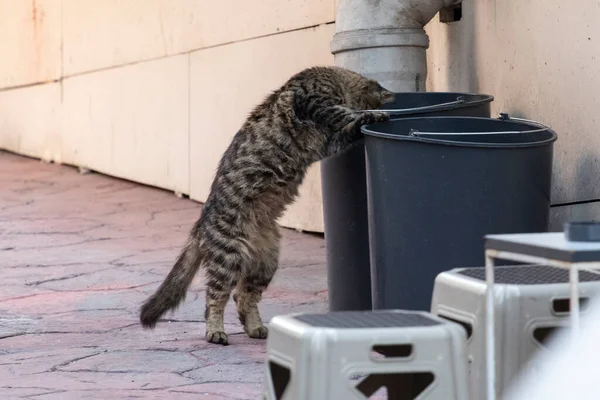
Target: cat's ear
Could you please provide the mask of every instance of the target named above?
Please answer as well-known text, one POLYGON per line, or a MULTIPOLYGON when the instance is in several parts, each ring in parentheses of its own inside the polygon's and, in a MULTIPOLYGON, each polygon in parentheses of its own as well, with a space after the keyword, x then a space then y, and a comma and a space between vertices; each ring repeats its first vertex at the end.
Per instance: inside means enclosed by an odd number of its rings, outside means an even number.
POLYGON ((376 81, 372 80, 371 79, 368 83, 368 89, 374 92, 381 93, 382 95, 385 94, 389 94, 393 93, 382 86, 376 81))
POLYGON ((379 93, 383 90, 383 89, 379 83, 377 81, 373 80, 368 80, 365 85, 365 89, 370 92, 379 93))

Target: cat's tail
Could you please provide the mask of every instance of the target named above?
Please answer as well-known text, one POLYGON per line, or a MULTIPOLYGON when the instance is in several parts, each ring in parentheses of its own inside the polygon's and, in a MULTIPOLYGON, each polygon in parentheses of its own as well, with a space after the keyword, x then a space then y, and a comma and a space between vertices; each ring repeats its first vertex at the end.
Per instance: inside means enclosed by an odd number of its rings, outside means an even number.
POLYGON ((173 267, 163 282, 153 295, 142 305, 140 313, 140 321, 143 327, 150 329, 154 328, 159 318, 168 311, 177 307, 185 298, 186 292, 201 264, 203 258, 198 241, 191 239, 184 248, 173 267))

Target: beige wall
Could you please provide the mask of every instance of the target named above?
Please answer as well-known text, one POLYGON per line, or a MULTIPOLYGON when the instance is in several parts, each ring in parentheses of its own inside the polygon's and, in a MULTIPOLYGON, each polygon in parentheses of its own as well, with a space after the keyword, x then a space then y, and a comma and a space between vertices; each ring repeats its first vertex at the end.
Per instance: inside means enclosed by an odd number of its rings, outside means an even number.
MULTIPOLYGON (((199 201, 204 201, 219 157, 251 108, 293 73, 309 65, 334 63, 328 47, 334 31, 334 0, 98 0, 0 0, 0 148, 52 161, 87 167, 93 170, 187 194, 199 201)), ((319 172, 316 164, 303 186, 301 197, 281 221, 283 225, 305 230, 322 231, 319 172)))
POLYGON ((436 17, 427 28, 431 43, 428 53, 428 90, 450 90, 483 92, 496 96, 492 106, 493 113, 507 112, 511 115, 537 120, 552 126, 560 136, 555 147, 555 159, 552 201, 554 205, 552 216, 552 229, 561 229, 561 222, 571 218, 600 218, 600 202, 577 205, 564 205, 576 202, 600 200, 600 26, 597 22, 600 18, 600 8, 596 1, 568 2, 556 0, 465 0, 462 7, 464 15, 460 21, 441 25, 436 17))
MULTIPOLYGON (((335 0, 62 0, 0 0, 0 148, 53 161, 88 167, 93 170, 188 194, 195 200, 205 200, 218 158, 252 106, 296 71, 310 65, 334 62, 328 46, 334 32, 335 0)), ((598 129, 600 85, 600 26, 594 22, 600 17, 600 8, 594 2, 583 2, 575 8, 559 0, 498 1, 488 0, 464 0, 462 21, 442 25, 436 19, 426 27, 430 36, 428 90, 452 90, 486 92, 494 95, 493 112, 506 111, 513 115, 539 120, 552 126, 560 134, 555 153, 553 200, 553 228, 568 218, 600 218, 600 202, 578 205, 563 205, 600 199, 600 134, 598 129)), ((321 191, 317 164, 302 187, 302 195, 282 220, 283 225, 305 230, 322 231, 321 191)))

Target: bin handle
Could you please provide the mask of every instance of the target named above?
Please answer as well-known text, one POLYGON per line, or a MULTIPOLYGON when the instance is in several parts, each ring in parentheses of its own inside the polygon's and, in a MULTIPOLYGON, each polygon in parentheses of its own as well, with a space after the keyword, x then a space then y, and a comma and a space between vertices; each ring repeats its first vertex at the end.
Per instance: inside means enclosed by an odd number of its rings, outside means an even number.
POLYGON ((462 136, 469 135, 495 135, 514 134, 518 134, 534 132, 543 131, 546 129, 533 130, 529 131, 507 131, 485 132, 422 132, 418 130, 414 129, 409 129, 409 136, 433 135, 437 136, 452 135, 458 135, 462 136))
POLYGON ((413 113, 426 111, 431 110, 436 110, 441 107, 449 106, 454 105, 465 103, 464 96, 458 96, 456 100, 451 102, 443 103, 432 105, 413 108, 399 109, 388 109, 366 110, 358 110, 357 112, 361 113, 372 112, 384 112, 389 114, 393 116, 397 114, 403 114, 408 112, 413 113))
POLYGON ((505 121, 511 120, 519 122, 525 122, 535 126, 539 126, 539 129, 535 129, 523 131, 507 131, 485 132, 422 132, 418 130, 414 129, 409 129, 409 136, 433 135, 437 136, 452 135, 493 135, 514 134, 533 133, 542 132, 547 130, 551 130, 549 127, 539 122, 525 119, 511 117, 506 113, 500 113, 498 119, 505 121))
MULTIPOLYGON (((534 125, 538 126, 547 130, 551 130, 552 129, 548 126, 540 122, 527 119, 512 117, 507 113, 499 113, 499 115, 498 119, 501 120, 513 120, 519 122, 525 122, 534 125)), ((525 131, 528 132, 530 131, 525 131)))

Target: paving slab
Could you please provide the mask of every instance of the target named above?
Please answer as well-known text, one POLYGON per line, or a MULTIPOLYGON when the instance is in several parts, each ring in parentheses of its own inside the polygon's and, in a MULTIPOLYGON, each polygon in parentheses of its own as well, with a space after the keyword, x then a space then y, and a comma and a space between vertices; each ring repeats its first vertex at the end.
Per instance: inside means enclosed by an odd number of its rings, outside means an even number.
MULTIPOLYGON (((190 289, 185 303, 152 331, 143 330, 138 322, 138 309, 147 296, 152 293, 170 269, 189 230, 201 211, 201 204, 177 197, 170 192, 94 173, 81 175, 76 168, 50 164, 0 151, 0 397, 4 399, 115 399, 119 398, 243 400, 260 398, 266 341, 249 339, 240 326, 232 303, 227 307, 226 329, 230 335, 230 347, 207 344, 204 340, 204 301, 203 274, 199 273, 190 289)), ((319 236, 282 229, 283 243, 279 270, 260 307, 266 322, 275 315, 301 311, 325 311, 327 295, 324 240, 319 236)))

